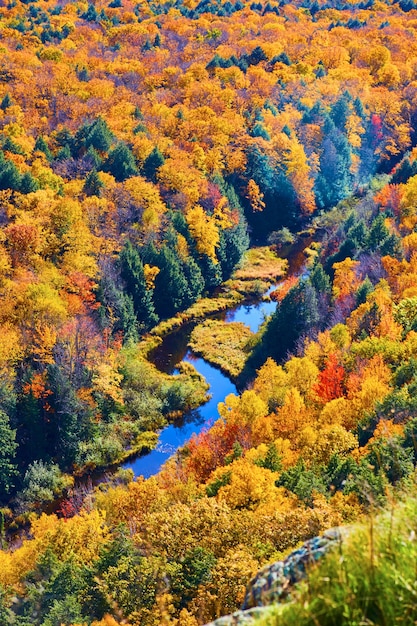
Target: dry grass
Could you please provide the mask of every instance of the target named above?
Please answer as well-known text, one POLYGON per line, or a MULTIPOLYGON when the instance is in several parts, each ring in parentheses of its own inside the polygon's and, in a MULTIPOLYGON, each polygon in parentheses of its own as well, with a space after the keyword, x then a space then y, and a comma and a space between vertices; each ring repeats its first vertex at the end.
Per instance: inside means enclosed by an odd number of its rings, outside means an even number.
POLYGON ((191 335, 189 344, 194 352, 200 355, 209 362, 219 367, 233 379, 237 378, 243 369, 247 356, 247 350, 251 344, 251 341, 254 335, 246 325, 240 322, 234 322, 228 323, 217 320, 208 320, 203 323, 196 326, 191 335))
POLYGON ((282 259, 268 247, 259 247, 248 250, 244 257, 241 267, 234 274, 234 278, 238 280, 266 280, 272 282, 284 275, 288 267, 288 263, 286 259, 282 259))
MULTIPOLYGON (((247 298, 261 295, 278 279, 285 275, 288 267, 288 261, 277 256, 269 247, 258 247, 247 251, 240 269, 235 272, 232 277, 221 286, 221 293, 217 296, 201 298, 187 309, 171 318, 161 322, 151 330, 151 335, 155 337, 162 337, 188 322, 195 320, 202 320, 211 315, 231 308, 241 303, 247 298)), ((149 340, 145 339, 145 343, 149 340)))

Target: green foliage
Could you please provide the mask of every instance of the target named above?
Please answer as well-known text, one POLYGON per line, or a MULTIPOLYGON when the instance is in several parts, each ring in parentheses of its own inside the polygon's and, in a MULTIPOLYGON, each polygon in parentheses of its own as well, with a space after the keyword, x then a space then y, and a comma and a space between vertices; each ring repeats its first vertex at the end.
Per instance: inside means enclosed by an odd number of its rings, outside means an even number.
POLYGON ((120 255, 121 275, 126 284, 127 292, 131 295, 135 312, 138 322, 142 328, 146 330, 156 324, 158 320, 154 307, 152 298, 152 294, 146 285, 143 264, 137 251, 128 240, 120 255))
POLYGON ((176 600, 176 605, 180 608, 185 607, 192 599, 198 589, 199 585, 203 585, 211 579, 211 572, 217 562, 212 552, 211 552, 202 547, 198 546, 186 552, 183 558, 179 563, 175 563, 176 567, 171 565, 169 569, 173 572, 170 577, 170 591, 176 600))
POLYGON ((56 496, 62 493, 62 491, 67 484, 66 480, 63 476, 57 464, 47 464, 42 461, 35 461, 28 467, 23 480, 23 488, 19 495, 22 505, 26 508, 53 501, 56 496))
POLYGON ((276 311, 269 320, 257 346, 248 361, 247 366, 257 368, 269 356, 278 362, 284 359, 287 353, 295 349, 297 340, 312 331, 319 320, 319 315, 316 291, 309 280, 300 280, 295 286, 291 288, 277 307, 276 311))
POLYGON ((3 109, 1 110, 6 111, 13 103, 12 99, 9 93, 6 93, 2 100, 0 104, 0 109, 3 109))
POLYGON ((100 152, 107 152, 112 144, 114 137, 109 128, 106 122, 103 118, 99 117, 89 126, 85 141, 85 146, 87 149, 91 147, 100 152))
POLYGON ((298 496, 298 498, 304 502, 309 506, 313 506, 313 501, 314 493, 326 493, 326 486, 323 479, 317 473, 310 469, 307 469, 303 461, 296 464, 297 465, 282 473, 276 483, 276 487, 284 487, 298 496))
POLYGON ((49 162, 52 160, 53 156, 44 137, 40 136, 38 136, 35 143, 34 150, 38 150, 44 153, 49 162))
POLYGON ((101 180, 96 170, 94 168, 86 177, 84 185, 83 190, 89 197, 94 195, 99 197, 104 186, 104 184, 101 180))
POLYGON ((11 428, 9 417, 4 412, 0 410, 0 500, 4 501, 6 495, 10 492, 14 485, 14 480, 17 475, 16 456, 17 444, 15 440, 16 438, 16 431, 11 428))
POLYGON ((206 486, 206 493, 208 497, 213 497, 217 495, 220 488, 229 484, 231 479, 232 473, 231 471, 227 471, 206 486))
POLYGON ((257 462, 258 465, 273 472, 277 472, 281 471, 282 467, 282 460, 279 454, 275 443, 271 442, 268 446, 268 449, 264 459, 257 462))
POLYGON ((156 182, 157 178, 157 171, 159 167, 165 163, 165 159, 158 147, 155 147, 149 155, 145 160, 142 169, 144 175, 148 178, 154 182, 156 182))
POLYGON ((138 172, 133 154, 129 148, 125 143, 120 142, 113 150, 112 149, 103 165, 103 169, 113 175, 117 182, 121 182, 132 176, 135 176, 138 172))
POLYGON ((39 184, 36 179, 32 176, 30 172, 26 172, 21 178, 20 185, 19 189, 21 193, 26 194, 33 192, 39 189, 39 184))
POLYGON ((393 509, 368 518, 358 527, 352 529, 341 541, 339 546, 309 571, 308 582, 304 583, 292 594, 292 602, 274 607, 266 618, 255 621, 257 626, 312 626, 316 624, 323 626, 350 626, 358 624, 412 624, 417 618, 415 598, 415 564, 417 556, 414 535, 417 511, 414 497, 411 493, 405 500, 391 504, 393 509))

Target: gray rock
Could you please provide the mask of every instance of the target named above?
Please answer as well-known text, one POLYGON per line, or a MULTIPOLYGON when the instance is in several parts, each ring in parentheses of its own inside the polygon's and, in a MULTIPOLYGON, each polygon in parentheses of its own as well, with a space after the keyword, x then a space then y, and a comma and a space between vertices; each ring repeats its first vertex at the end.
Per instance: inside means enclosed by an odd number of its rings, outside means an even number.
POLYGON ((306 577, 306 568, 316 562, 331 549, 340 544, 346 529, 334 528, 327 531, 322 535, 308 540, 298 549, 290 553, 284 560, 268 565, 261 569, 248 585, 242 609, 230 615, 219 618, 207 626, 249 626, 255 623, 258 618, 267 614, 270 609, 270 605, 279 602, 288 597, 292 586, 306 577))

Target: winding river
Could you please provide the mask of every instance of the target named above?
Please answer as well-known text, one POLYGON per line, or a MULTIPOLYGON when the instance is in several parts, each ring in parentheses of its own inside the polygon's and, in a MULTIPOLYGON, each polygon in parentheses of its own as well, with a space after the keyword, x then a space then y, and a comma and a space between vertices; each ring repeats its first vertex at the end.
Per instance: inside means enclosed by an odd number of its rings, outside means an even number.
MULTIPOLYGON (((167 335, 159 346, 150 355, 150 359, 160 370, 175 375, 177 366, 180 361, 190 362, 210 385, 211 398, 207 403, 186 414, 179 420, 160 431, 157 447, 153 451, 125 462, 122 467, 133 470, 135 476, 142 475, 147 478, 157 473, 170 456, 190 439, 193 434, 197 434, 212 424, 218 418, 217 407, 218 403, 223 401, 227 395, 238 392, 235 385, 225 374, 202 358, 198 357, 189 349, 188 344, 192 330, 198 322, 192 322, 167 335)), ((271 286, 256 302, 246 302, 216 316, 228 322, 243 322, 255 333, 266 317, 275 311, 276 303, 265 298, 280 284, 271 286)), ((288 275, 302 275, 305 260, 304 249, 313 240, 310 236, 308 239, 300 238, 298 242, 282 251, 281 255, 289 260, 288 275)))

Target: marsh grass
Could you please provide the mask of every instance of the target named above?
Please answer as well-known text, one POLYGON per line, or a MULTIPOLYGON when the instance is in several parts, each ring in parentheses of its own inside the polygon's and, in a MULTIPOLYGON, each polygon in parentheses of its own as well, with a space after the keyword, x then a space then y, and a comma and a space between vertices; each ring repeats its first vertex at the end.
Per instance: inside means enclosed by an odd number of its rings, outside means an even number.
POLYGON ((240 293, 234 289, 228 288, 226 292, 218 296, 201 298, 185 311, 178 313, 173 317, 161 322, 151 330, 151 336, 162 337, 174 330, 191 321, 203 319, 210 315, 232 308, 244 300, 246 294, 240 293))
MULTIPOLYGON (((261 247, 248 250, 245 255, 240 268, 236 270, 230 279, 220 286, 218 295, 201 298, 187 309, 178 313, 173 317, 162 321, 150 331, 151 337, 162 337, 185 324, 191 321, 204 319, 209 316, 232 308, 247 299, 261 296, 275 281, 284 276, 288 268, 287 260, 280 258, 268 247, 261 247)), ((145 353, 150 351, 153 347, 148 338, 144 338, 141 342, 144 347, 145 353)))
POLYGON ((289 604, 277 605, 272 609, 272 613, 256 622, 256 626, 376 626, 412 625, 417 623, 417 513, 416 490, 414 486, 413 493, 400 502, 393 502, 389 510, 376 516, 371 515, 359 526, 353 528, 337 549, 310 571, 308 578, 293 594, 293 601, 289 604))
POLYGON ((232 322, 228 323, 220 320, 208 320, 195 327, 191 335, 189 345, 196 354, 200 355, 209 362, 219 367, 233 379, 237 378, 243 369, 254 335, 248 327, 241 322, 232 322))
POLYGON ((270 247, 265 246, 252 248, 246 252, 240 268, 234 272, 233 278, 240 280, 262 280, 273 281, 283 276, 288 268, 288 261, 279 257, 270 247))

